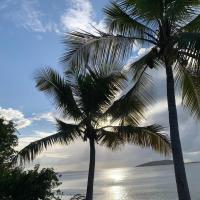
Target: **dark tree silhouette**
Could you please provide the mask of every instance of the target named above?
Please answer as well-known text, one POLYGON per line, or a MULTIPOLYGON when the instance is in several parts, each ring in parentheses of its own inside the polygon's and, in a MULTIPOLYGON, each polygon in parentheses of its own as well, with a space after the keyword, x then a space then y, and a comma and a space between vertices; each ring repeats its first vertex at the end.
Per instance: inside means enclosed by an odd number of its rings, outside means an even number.
POLYGON ((36 77, 37 88, 46 93, 52 97, 57 108, 61 111, 63 120, 57 119, 57 133, 37 141, 31 143, 19 152, 18 157, 25 161, 33 160, 37 154, 41 152, 43 149, 56 143, 68 144, 78 139, 85 141, 89 141, 90 153, 88 180, 86 196, 86 200, 93 200, 93 188, 95 168, 95 148, 96 144, 102 145, 112 149, 114 149, 126 143, 133 143, 142 147, 149 147, 154 150, 166 154, 170 152, 170 144, 166 136, 161 133, 162 127, 156 124, 142 127, 138 126, 140 121, 143 117, 145 106, 149 103, 149 99, 144 95, 145 91, 144 84, 147 83, 147 77, 143 76, 128 93, 118 98, 117 94, 119 94, 125 86, 126 80, 123 74, 111 66, 94 67, 92 71, 87 65, 87 70, 68 70, 63 77, 51 68, 47 68, 40 71, 36 77), (66 120, 69 118, 75 122, 70 124, 66 120))
POLYGON ((17 153, 14 148, 17 146, 18 142, 18 137, 17 139, 15 124, 11 121, 6 120, 0 117, 0 200, 29 200, 48 199, 61 200, 57 195, 62 193, 54 190, 60 185, 57 174, 55 173, 53 169, 45 168, 39 170, 39 165, 34 168, 33 170, 25 171, 21 168, 17 167, 14 167, 12 161, 16 154, 17 153))
POLYGON ((86 62, 93 63, 99 63, 109 59, 111 63, 115 60, 121 61, 132 53, 134 45, 141 45, 150 47, 150 51, 137 61, 129 65, 136 79, 146 68, 160 68, 160 66, 164 66, 166 70, 167 82, 167 94, 169 118, 171 143, 178 194, 180 200, 190 200, 190 195, 185 170, 180 139, 174 89, 174 73, 181 89, 182 95, 182 103, 191 113, 194 117, 200 118, 200 86, 199 82, 200 78, 199 70, 200 50, 200 17, 199 12, 200 0, 117 0, 105 9, 106 16, 107 32, 97 31, 96 35, 86 32, 74 32, 67 36, 66 42, 67 46, 67 50, 63 57, 62 61, 79 66, 86 62))

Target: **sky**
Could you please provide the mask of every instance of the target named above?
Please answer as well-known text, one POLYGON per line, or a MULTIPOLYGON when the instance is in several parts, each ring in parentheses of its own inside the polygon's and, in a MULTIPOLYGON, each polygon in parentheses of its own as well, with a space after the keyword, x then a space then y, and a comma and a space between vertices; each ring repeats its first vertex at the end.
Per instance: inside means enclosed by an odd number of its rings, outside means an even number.
MULTIPOLYGON (((61 66, 59 60, 65 50, 62 41, 66 32, 82 29, 83 30, 92 31, 91 25, 100 29, 104 29, 104 15, 102 9, 110 2, 106 0, 97 1, 93 0, 14 0, 1 0, 0 9, 0 66, 1 70, 0 87, 0 115, 4 117, 8 120, 13 120, 16 124, 18 129, 19 145, 17 148, 19 150, 31 142, 56 132, 54 118, 56 112, 49 98, 35 88, 35 83, 33 77, 35 72, 42 67, 50 66, 61 72, 65 66, 61 66)), ((40 154, 34 162, 25 166, 30 167, 39 162, 42 166, 53 167, 58 171, 87 169, 89 153, 88 144, 78 141, 68 146, 56 145, 40 154)), ((130 167, 144 162, 166 158, 148 149, 142 149, 133 145, 127 145, 119 151, 115 152, 99 147, 97 149, 97 168, 106 167, 130 167)), ((177 104, 182 145, 185 161, 195 161, 200 160, 200 136, 199 132, 200 128, 199 123, 192 118, 181 106, 181 98, 177 95, 177 104)), ((166 127, 166 133, 168 133, 168 119, 166 97, 165 72, 161 70, 157 72, 153 70, 150 72, 154 80, 154 87, 153 91, 156 97, 156 101, 146 113, 147 120, 146 124, 159 123, 166 127)), ((146 48, 136 48, 133 57, 129 60, 135 60, 149 50, 146 48)))

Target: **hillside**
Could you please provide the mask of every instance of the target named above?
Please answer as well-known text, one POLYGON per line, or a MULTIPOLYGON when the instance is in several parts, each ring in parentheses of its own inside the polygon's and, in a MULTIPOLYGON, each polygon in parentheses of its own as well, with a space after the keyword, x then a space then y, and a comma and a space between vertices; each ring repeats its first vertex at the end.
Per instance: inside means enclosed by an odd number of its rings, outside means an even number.
MULTIPOLYGON (((145 167, 152 166, 167 165, 172 165, 173 163, 173 161, 171 160, 162 160, 158 161, 154 161, 141 164, 135 167, 145 167)), ((200 163, 200 161, 195 161, 193 162, 188 162, 184 164, 191 164, 200 163)))
POLYGON ((141 164, 135 167, 144 167, 151 166, 166 165, 172 165, 173 163, 173 161, 171 160, 162 160, 158 161, 154 161, 141 164))

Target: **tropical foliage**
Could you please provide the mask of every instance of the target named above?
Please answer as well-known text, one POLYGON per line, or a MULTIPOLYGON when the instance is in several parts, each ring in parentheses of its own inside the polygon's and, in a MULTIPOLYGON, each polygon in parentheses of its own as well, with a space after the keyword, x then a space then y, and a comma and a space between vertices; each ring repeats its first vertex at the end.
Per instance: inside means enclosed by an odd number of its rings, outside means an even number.
POLYGON ((68 144, 78 139, 90 142, 90 163, 88 179, 88 185, 86 197, 87 200, 92 199, 95 158, 95 143, 113 149, 115 149, 126 143, 133 143, 142 147, 148 147, 161 153, 168 154, 170 151, 170 144, 168 139, 162 132, 162 127, 156 124, 141 127, 139 124, 144 117, 144 111, 147 105, 149 105, 151 99, 145 89, 144 85, 148 83, 148 76, 144 76, 136 82, 131 90, 121 95, 120 94, 126 85, 126 79, 123 73, 118 68, 111 66, 103 65, 99 67, 95 66, 92 70, 88 65, 86 70, 79 69, 77 70, 72 69, 65 72, 63 77, 59 75, 56 71, 50 68, 46 68, 38 72, 35 78, 37 88, 52 97, 53 101, 57 108, 61 113, 62 119, 56 119, 57 133, 31 143, 19 152, 18 156, 22 161, 33 160, 37 154, 48 147, 56 143, 63 144, 68 144), (73 124, 68 122, 73 120, 73 124))
POLYGON ((156 124, 142 127, 138 126, 140 121, 144 118, 144 111, 146 107, 150 102, 149 96, 144 87, 148 80, 145 76, 137 82, 131 90, 117 99, 116 98, 118 93, 119 95, 125 85, 126 81, 125 76, 117 70, 115 72, 110 66, 110 70, 107 66, 104 68, 102 67, 98 68, 75 72, 68 70, 63 78, 54 70, 50 68, 46 68, 42 70, 37 74, 36 79, 37 86, 39 90, 44 92, 51 96, 58 110, 62 112, 62 118, 65 120, 56 119, 57 133, 37 141, 30 144, 19 152, 18 157, 25 161, 29 161, 34 159, 36 155, 49 146, 53 145, 55 143, 68 144, 79 138, 85 141, 93 137, 97 143, 113 149, 127 142, 137 144, 143 147, 149 147, 161 153, 169 154, 170 148, 169 142, 166 136, 160 133, 162 127, 156 124), (68 123, 67 119, 73 119, 75 123, 68 123), (91 129, 93 133, 91 134, 88 129, 91 129))
POLYGON ((167 76, 167 90, 170 130, 177 186, 180 200, 190 199, 189 191, 184 168, 183 158, 179 135, 177 115, 175 99, 174 84, 174 74, 182 96, 182 103, 186 109, 188 109, 195 118, 200 119, 200 86, 199 82, 200 78, 199 70, 200 46, 200 17, 199 12, 200 0, 117 0, 104 9, 106 16, 107 31, 96 31, 96 35, 86 32, 74 32, 68 35, 65 42, 67 46, 67 50, 62 59, 64 63, 67 63, 76 66, 85 65, 90 62, 94 64, 107 61, 111 62, 122 61, 128 58, 133 54, 133 50, 135 46, 149 48, 148 53, 137 60, 129 64, 130 72, 133 72, 133 77, 137 79, 147 68, 158 68, 165 67, 167 76))
POLYGON ((62 194, 59 190, 55 190, 60 184, 57 174, 55 173, 53 169, 46 168, 39 170, 39 165, 34 168, 33 170, 25 171, 21 168, 13 166, 11 161, 15 157, 17 152, 14 149, 18 143, 18 139, 15 133, 16 133, 15 125, 12 121, 8 121, 0 117, 0 200, 37 200, 41 199, 46 200, 59 200, 61 199, 57 196, 62 194))
POLYGON ((15 134, 16 131, 14 123, 10 121, 5 120, 4 118, 0 118, 0 168, 2 168, 8 165, 10 165, 10 163, 13 158, 16 154, 16 152, 14 148, 17 146, 18 142, 17 136, 15 134))
POLYGON ((40 200, 38 199, 45 200, 62 200, 58 197, 62 195, 60 191, 56 190, 61 183, 59 182, 57 174, 55 173, 53 169, 47 168, 39 169, 39 166, 34 166, 36 167, 32 170, 25 171, 19 168, 8 169, 4 168, 5 169, 1 170, 0 177, 0 199, 5 200, 40 200))
POLYGON ((106 21, 108 32, 97 30, 95 35, 88 32, 73 32, 67 35, 65 42, 67 50, 61 61, 79 66, 89 62, 103 62, 108 59, 111 61, 116 60, 121 61, 132 55, 134 46, 138 44, 138 47, 144 46, 150 48, 147 54, 129 64, 130 70, 135 74, 141 74, 138 72, 143 72, 145 68, 158 68, 166 65, 166 61, 168 65, 172 66, 182 92, 183 105, 190 110, 193 115, 200 118, 199 95, 200 86, 198 81, 200 76, 199 72, 200 48, 200 32, 199 25, 200 19, 198 6, 200 6, 199 0, 183 1, 154 0, 150 2, 147 0, 142 1, 134 0, 119 0, 114 2, 104 10, 107 16, 106 21))

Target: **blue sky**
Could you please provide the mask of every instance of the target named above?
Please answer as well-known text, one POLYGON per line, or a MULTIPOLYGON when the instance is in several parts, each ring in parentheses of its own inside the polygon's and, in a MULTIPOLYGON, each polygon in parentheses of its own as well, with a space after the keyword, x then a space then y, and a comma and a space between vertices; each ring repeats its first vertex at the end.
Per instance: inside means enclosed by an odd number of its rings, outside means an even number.
POLYGON ((0 50, 1 58, 1 67, 3 76, 0 81, 1 89, 1 95, 0 104, 2 108, 12 108, 23 112, 26 118, 32 118, 33 113, 40 114, 52 111, 52 106, 45 96, 37 91, 34 85, 33 74, 38 69, 45 66, 51 66, 61 71, 62 67, 59 63, 59 59, 64 51, 64 47, 61 42, 66 31, 70 31, 78 27, 83 24, 82 28, 86 29, 90 28, 89 23, 96 25, 98 24, 102 17, 102 8, 107 1, 101 1, 101 4, 95 3, 98 7, 97 12, 93 10, 94 1, 90 2, 76 1, 72 2, 64 0, 55 1, 49 0, 42 1, 32 0, 27 1, 23 0, 12 1, 4 0, 0 7, 1 15, 0 20, 1 25, 0 30, 2 37, 0 38, 1 46, 0 50), (84 15, 85 22, 82 20, 81 15, 84 15))
MULTIPOLYGON (((1 69, 0 90, 1 94, 0 103, 0 114, 7 118, 15 121, 19 129, 20 136, 19 149, 30 142, 53 133, 55 130, 53 123, 53 118, 55 111, 49 99, 35 88, 33 77, 34 72, 41 67, 50 66, 62 72, 62 67, 59 63, 59 59, 64 51, 64 47, 62 43, 63 35, 66 31, 70 31, 80 29, 91 31, 91 24, 101 29, 103 28, 103 15, 102 8, 108 4, 108 0, 95 1, 95 0, 21 0, 2 0, 0 7, 0 45, 0 63, 1 69)), ((76 163, 78 160, 82 160, 83 166, 87 167, 88 151, 87 145, 79 143, 65 147, 56 146, 55 148, 41 154, 35 162, 39 162, 43 165, 66 169, 66 165, 79 168, 76 163)), ((98 152, 98 160, 99 166, 128 166, 151 160, 163 158, 149 150, 142 150, 136 147, 128 146, 120 152, 114 153, 100 148, 98 152)), ((180 97, 177 102, 179 113, 185 160, 200 160, 200 147, 199 125, 190 118, 180 107, 180 97)), ((157 96, 157 101, 147 114, 150 122, 158 122, 166 126, 168 122, 165 91, 165 79, 164 72, 155 72, 156 73, 155 92, 157 96)), ((142 48, 136 50, 134 57, 141 56, 148 49, 142 48)))

